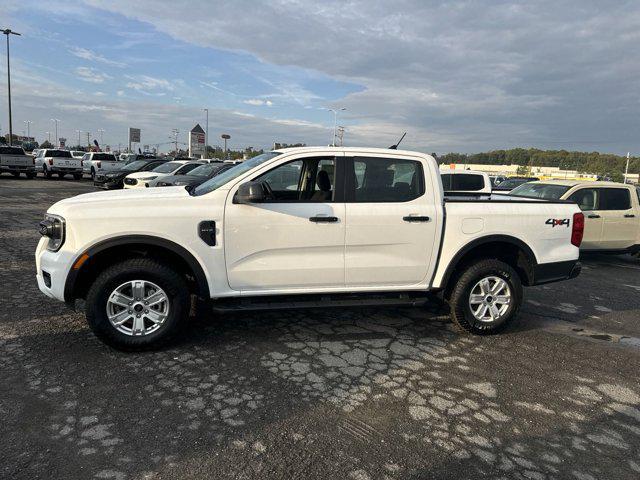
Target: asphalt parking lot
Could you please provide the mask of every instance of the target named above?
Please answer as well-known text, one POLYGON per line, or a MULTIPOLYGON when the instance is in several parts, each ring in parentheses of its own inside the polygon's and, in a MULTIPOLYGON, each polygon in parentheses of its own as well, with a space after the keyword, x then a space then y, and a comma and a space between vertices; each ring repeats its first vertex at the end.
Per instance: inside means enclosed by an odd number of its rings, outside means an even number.
POLYGON ((59 199, 94 190, 89 181, 2 178, 0 186, 0 477, 10 479, 58 478, 139 479, 209 478, 256 479, 442 479, 512 478, 640 479, 640 260, 629 256, 593 256, 583 259, 583 275, 572 281, 528 289, 520 320, 503 334, 484 338, 456 335, 445 318, 418 308, 337 309, 201 316, 193 321, 177 345, 165 351, 129 355, 109 349, 93 337, 81 315, 39 294, 35 280, 34 251, 39 236, 36 225, 48 207, 59 199))

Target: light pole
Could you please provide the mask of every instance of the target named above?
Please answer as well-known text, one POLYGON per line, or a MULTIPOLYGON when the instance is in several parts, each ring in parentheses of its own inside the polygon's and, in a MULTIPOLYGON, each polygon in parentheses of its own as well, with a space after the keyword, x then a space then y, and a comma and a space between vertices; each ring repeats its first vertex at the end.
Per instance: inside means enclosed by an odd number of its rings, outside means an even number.
POLYGON ((326 109, 334 113, 334 122, 333 131, 332 146, 336 147, 335 143, 336 137, 337 119, 337 116, 339 111, 344 111, 347 109, 344 107, 337 110, 335 109, 326 109))
POLYGON ((29 139, 30 135, 30 124, 34 123, 33 122, 29 120, 25 120, 24 122, 27 127, 27 139, 29 139))
POLYGON ((47 131, 48 132, 45 132, 48 137, 48 142, 51 143, 50 140, 51 132, 47 131))
POLYGON ((61 121, 58 119, 52 118, 51 121, 53 121, 55 124, 55 135, 56 147, 59 147, 58 127, 58 123, 61 121))
POLYGON ((626 164, 624 176, 624 183, 627 184, 627 180, 628 170, 629 166, 630 152, 628 152, 626 158, 626 164))
POLYGON ((12 144, 12 122, 11 99, 11 95, 10 72, 10 54, 9 39, 9 35, 15 35, 20 36, 21 34, 12 30, 7 28, 7 29, 2 30, 2 33, 6 35, 7 64, 7 74, 8 96, 8 103, 9 125, 9 146, 13 145, 12 144))
POLYGON ((209 111, 208 107, 203 109, 206 113, 206 120, 205 139, 205 150, 206 158, 209 158, 208 153, 208 140, 209 136, 208 131, 209 111))
POLYGON ((82 131, 80 130, 76 130, 76 132, 78 135, 78 144, 77 144, 79 148, 81 145, 81 135, 82 131))

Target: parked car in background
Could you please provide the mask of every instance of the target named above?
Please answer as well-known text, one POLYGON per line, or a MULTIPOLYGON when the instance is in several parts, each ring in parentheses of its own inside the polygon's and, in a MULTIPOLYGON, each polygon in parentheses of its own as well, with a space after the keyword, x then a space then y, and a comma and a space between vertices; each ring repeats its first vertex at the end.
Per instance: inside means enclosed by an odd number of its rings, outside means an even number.
POLYGON ((123 188, 123 181, 126 176, 135 172, 147 172, 166 162, 164 159, 149 158, 134 161, 122 166, 122 168, 115 170, 96 173, 94 180, 94 185, 104 189, 119 189, 123 188))
POLYGON ((82 163, 83 173, 90 174, 91 178, 94 179, 97 171, 108 171, 115 170, 124 165, 119 161, 115 155, 111 153, 99 152, 86 152, 82 158, 82 163))
MULTIPOLYGON (((139 160, 145 160, 158 158, 156 156, 151 154, 145 153, 121 153, 118 159, 126 164, 139 160)), ((169 160, 165 156, 164 161, 169 160)))
POLYGON ((528 183, 516 188, 509 193, 510 196, 556 200, 565 200, 577 203, 585 216, 585 228, 581 250, 588 252, 611 253, 629 253, 634 254, 640 252, 640 189, 632 185, 603 181, 548 180, 528 183))
POLYGON ((505 180, 506 180, 507 177, 502 175, 492 176, 491 175, 489 176, 491 183, 492 187, 498 185, 505 180))
POLYGON ((91 193, 61 200, 49 209, 39 229, 42 237, 35 252, 38 288, 49 297, 72 304, 84 298, 86 318, 93 332, 103 341, 120 349, 133 350, 157 347, 174 338, 187 321, 193 298, 199 296, 220 310, 342 305, 425 305, 441 292, 449 304, 451 319, 460 330, 476 334, 497 333, 515 319, 523 302, 523 287, 573 278, 580 273, 579 252, 584 217, 575 203, 537 199, 494 200, 491 195, 443 198, 440 173, 435 158, 422 153, 387 149, 322 147, 281 149, 256 156, 191 189, 173 188, 137 189, 115 193, 91 193), (562 219, 563 228, 552 227, 548 219, 562 219))
POLYGON ((201 165, 203 165, 203 161, 179 160, 175 160, 161 164, 150 171, 143 171, 129 174, 124 179, 124 189, 139 188, 154 187, 158 181, 167 176, 184 175, 201 165))
POLYGON ((492 190, 491 182, 488 174, 484 172, 469 170, 447 170, 441 172, 442 183, 445 194, 490 194, 492 190))
POLYGON ((25 153, 22 147, 12 146, 0 146, 0 173, 9 172, 15 177, 19 177, 21 173, 25 174, 27 178, 33 178, 36 176, 35 161, 33 157, 25 153))
POLYGON ((492 190, 495 192, 501 192, 506 193, 523 184, 533 181, 540 180, 536 177, 510 177, 493 187, 492 190))
POLYGON ((51 178, 53 174, 57 174, 61 178, 68 174, 72 174, 74 179, 79 180, 82 178, 82 166, 81 159, 73 157, 70 151, 61 149, 45 149, 40 151, 35 159, 35 163, 36 171, 41 171, 46 178, 51 178))
POLYGON ((213 162, 201 165, 186 174, 174 175, 170 175, 162 178, 157 181, 156 186, 183 186, 194 187, 199 185, 209 179, 233 167, 234 165, 221 162, 213 162))

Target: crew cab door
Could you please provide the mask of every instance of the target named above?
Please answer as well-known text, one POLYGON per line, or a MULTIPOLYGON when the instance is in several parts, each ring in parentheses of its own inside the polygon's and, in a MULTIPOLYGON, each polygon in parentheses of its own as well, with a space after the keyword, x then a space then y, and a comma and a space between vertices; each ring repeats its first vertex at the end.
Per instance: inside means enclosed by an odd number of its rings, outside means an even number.
POLYGON ((577 190, 568 197, 568 200, 575 202, 584 213, 585 221, 583 239, 580 248, 584 250, 594 250, 602 248, 600 243, 602 238, 603 220, 602 212, 598 210, 600 194, 599 188, 584 187, 577 190))
POLYGON ((640 224, 640 219, 636 215, 637 212, 632 208, 630 188, 625 188, 608 187, 601 189, 600 204, 600 211, 603 218, 603 223, 602 248, 609 249, 625 249, 635 244, 636 239, 638 235, 638 228, 640 224))
POLYGON ((387 287, 419 284, 427 279, 436 251, 436 219, 437 211, 431 178, 438 173, 429 172, 427 163, 418 158, 405 158, 393 155, 368 155, 364 157, 345 158, 346 203, 345 272, 346 285, 357 287, 387 287))
POLYGON ((225 241, 225 259, 229 284, 232 289, 246 292, 303 290, 344 287, 344 260, 345 206, 343 198, 342 156, 310 156, 301 157, 285 160, 265 172, 260 173, 250 180, 264 182, 269 197, 263 203, 243 204, 234 203, 233 199, 239 185, 231 189, 226 201, 224 229, 225 241))

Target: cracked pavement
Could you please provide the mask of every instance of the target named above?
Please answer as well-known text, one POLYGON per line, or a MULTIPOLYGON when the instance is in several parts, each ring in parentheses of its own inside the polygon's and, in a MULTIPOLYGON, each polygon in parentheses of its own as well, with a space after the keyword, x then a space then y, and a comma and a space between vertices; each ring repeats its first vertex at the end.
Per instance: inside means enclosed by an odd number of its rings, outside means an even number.
POLYGON ((454 334, 445 315, 436 316, 420 308, 363 308, 203 314, 193 320, 176 345, 159 353, 127 354, 109 349, 91 335, 83 316, 40 294, 35 281, 34 251, 39 236, 36 225, 52 202, 94 189, 88 182, 0 178, 0 183, 0 417, 0 477, 16 479, 52 478, 141 479, 207 478, 236 479, 424 479, 428 478, 635 479, 640 478, 640 260, 627 256, 592 256, 584 259, 583 275, 572 281, 526 289, 521 319, 501 335, 481 338, 454 334))

